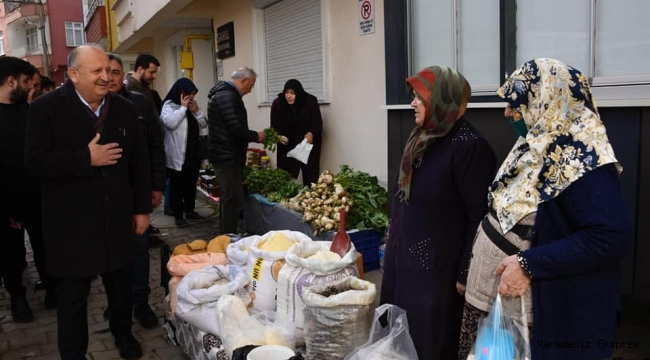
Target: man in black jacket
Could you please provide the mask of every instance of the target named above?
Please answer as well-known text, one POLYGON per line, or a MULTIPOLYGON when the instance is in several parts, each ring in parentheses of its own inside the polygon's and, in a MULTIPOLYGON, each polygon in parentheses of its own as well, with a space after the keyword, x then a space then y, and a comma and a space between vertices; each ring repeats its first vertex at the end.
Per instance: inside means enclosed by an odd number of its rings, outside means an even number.
POLYGON ((104 50, 96 45, 82 45, 71 51, 68 60, 68 73, 70 78, 62 87, 36 99, 29 109, 25 153, 27 171, 42 181, 43 231, 48 275, 56 277, 57 297, 58 347, 62 360, 76 360, 85 358, 88 345, 87 301, 92 281, 97 274, 101 274, 111 310, 109 324, 121 357, 129 360, 142 357, 142 348, 132 333, 132 310, 131 271, 133 260, 133 235, 146 232, 152 207, 150 163, 145 138, 134 104, 120 96, 109 92, 110 62, 104 50))
MULTIPOLYGON (((26 299, 26 290, 23 285, 22 272, 25 259, 24 250, 24 235, 23 222, 40 221, 30 214, 37 214, 40 201, 39 183, 28 176, 24 166, 24 145, 28 106, 27 99, 31 89, 36 68, 26 61, 13 57, 2 57, 0 61, 0 223, 0 242, 2 246, 0 253, 0 272, 3 278, 5 287, 10 294, 11 312, 14 322, 33 322, 33 314, 26 299)), ((40 227, 40 223, 35 223, 35 227, 40 227)))
MULTIPOLYGON (((114 54, 109 54, 111 69, 111 78, 109 86, 110 91, 121 95, 135 104, 148 146, 151 167, 152 193, 152 208, 158 207, 161 202, 166 180, 165 152, 164 147, 164 133, 160 122, 154 115, 150 105, 145 97, 138 93, 126 90, 124 83, 124 76, 123 63, 120 57, 114 54)), ((149 286, 149 272, 150 264, 148 234, 135 235, 135 259, 132 274, 132 284, 134 315, 143 328, 152 328, 158 326, 158 319, 148 304, 149 286)), ((105 313, 105 318, 109 317, 108 308, 105 313)))
POLYGON ((262 131, 256 132, 248 129, 247 112, 242 97, 252 91, 257 75, 251 68, 240 68, 234 72, 228 82, 220 81, 209 91, 208 116, 210 145, 209 160, 213 165, 215 178, 220 188, 220 228, 222 233, 237 233, 237 227, 241 211, 243 207, 243 172, 246 162, 247 147, 250 142, 263 142, 265 137, 262 131))

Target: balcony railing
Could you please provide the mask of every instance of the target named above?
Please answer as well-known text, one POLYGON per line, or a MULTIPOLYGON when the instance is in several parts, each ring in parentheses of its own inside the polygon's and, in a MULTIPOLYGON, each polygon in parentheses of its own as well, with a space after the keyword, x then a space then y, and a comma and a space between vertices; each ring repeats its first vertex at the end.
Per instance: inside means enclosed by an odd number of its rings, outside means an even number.
POLYGON ((105 0, 89 0, 88 4, 88 8, 86 13, 85 16, 85 25, 89 23, 96 9, 101 6, 105 6, 105 0))
POLYGON ((20 58, 31 55, 38 55, 42 54, 42 52, 40 46, 30 46, 12 47, 11 50, 11 56, 14 56, 20 58))

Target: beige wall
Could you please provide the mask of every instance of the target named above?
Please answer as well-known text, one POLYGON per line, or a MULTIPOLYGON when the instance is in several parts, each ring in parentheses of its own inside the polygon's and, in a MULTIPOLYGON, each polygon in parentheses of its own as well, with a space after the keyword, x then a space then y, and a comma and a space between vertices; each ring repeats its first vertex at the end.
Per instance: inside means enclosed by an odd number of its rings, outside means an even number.
MULTIPOLYGON (((324 141, 321 161, 322 169, 337 171, 340 165, 346 164, 379 177, 380 181, 387 182, 387 113, 379 107, 385 103, 385 81, 383 0, 375 0, 375 34, 358 36, 357 0, 324 0, 326 51, 326 61, 329 87, 330 103, 321 106, 324 122, 324 141)), ((255 65, 253 10, 250 0, 197 0, 182 10, 183 15, 200 15, 213 17, 215 28, 232 21, 234 22, 236 56, 223 61, 224 75, 220 80, 227 80, 232 72, 243 65, 253 67, 260 74, 265 70, 255 65)), ((169 40, 174 35, 160 34, 153 40, 153 54, 163 62, 161 72, 155 86, 163 97, 175 80, 169 40)), ((248 110, 249 127, 254 130, 261 130, 269 126, 270 106, 258 106, 258 96, 254 93, 243 98, 248 110)), ((193 45, 199 54, 195 53, 196 80, 204 82, 208 79, 207 69, 212 70, 213 64, 207 48, 195 41, 193 45)), ((209 87, 197 83, 201 93, 199 100, 204 99, 209 87)))
MULTIPOLYGON (((325 0, 327 74, 329 83, 330 104, 321 106, 324 123, 324 141, 321 161, 323 169, 337 170, 341 164, 348 164, 356 169, 366 171, 377 176, 383 181, 387 181, 387 115, 385 110, 380 110, 380 106, 385 104, 385 81, 383 0, 375 0, 375 34, 358 36, 357 2, 348 0, 325 0)), ((253 35, 253 13, 250 0, 240 0, 236 2, 227 0, 218 0, 213 26, 218 27, 230 21, 234 21, 235 33, 236 56, 223 61, 225 79, 240 66, 254 66, 253 35)), ((257 99, 253 93, 244 98, 248 110, 249 126, 256 131, 269 126, 270 107, 257 105, 257 99)), ((264 69, 254 69, 261 73, 264 69)))

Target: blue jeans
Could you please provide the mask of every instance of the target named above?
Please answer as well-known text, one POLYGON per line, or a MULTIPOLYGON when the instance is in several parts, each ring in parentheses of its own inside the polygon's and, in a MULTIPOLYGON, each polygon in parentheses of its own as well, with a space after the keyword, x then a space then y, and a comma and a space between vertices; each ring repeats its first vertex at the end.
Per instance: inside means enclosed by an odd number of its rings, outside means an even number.
POLYGON ((150 268, 149 241, 146 230, 145 233, 141 235, 135 235, 134 242, 134 263, 133 263, 131 280, 133 301, 133 306, 143 305, 148 303, 148 297, 150 292, 149 283, 150 268))
POLYGON ((170 182, 168 178, 166 181, 166 185, 164 195, 164 208, 171 208, 170 188, 170 182))

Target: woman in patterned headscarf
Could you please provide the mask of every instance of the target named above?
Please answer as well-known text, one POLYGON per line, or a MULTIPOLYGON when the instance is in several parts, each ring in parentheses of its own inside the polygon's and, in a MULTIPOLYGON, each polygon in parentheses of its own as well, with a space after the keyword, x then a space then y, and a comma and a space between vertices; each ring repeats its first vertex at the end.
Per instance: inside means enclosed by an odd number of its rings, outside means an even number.
POLYGON ((520 137, 502 165, 489 191, 490 213, 479 229, 473 249, 468 281, 459 359, 465 359, 476 335, 478 320, 487 315, 498 292, 507 297, 525 297, 528 308, 528 320, 533 329, 532 359, 603 359, 612 355, 611 349, 598 347, 598 341, 615 341, 616 312, 619 308, 620 286, 619 270, 621 259, 629 250, 632 238, 626 210, 621 195, 618 178, 622 168, 616 159, 593 99, 586 77, 576 69, 552 59, 537 59, 526 63, 512 75, 497 92, 508 104, 505 113, 520 137), (549 342, 579 342, 583 345, 558 348, 549 342))
POLYGON ((487 211, 486 197, 488 187, 496 169, 496 158, 490 146, 463 117, 471 91, 469 84, 461 74, 447 67, 433 66, 406 80, 415 97, 411 105, 415 110, 415 127, 406 144, 402 158, 395 199, 392 205, 381 296, 381 302, 397 305, 407 311, 410 333, 420 359, 451 359, 457 355, 462 312, 466 265, 476 228, 487 211))

